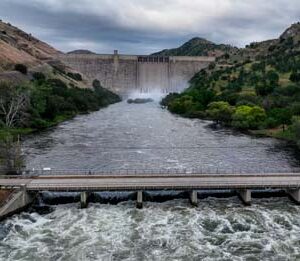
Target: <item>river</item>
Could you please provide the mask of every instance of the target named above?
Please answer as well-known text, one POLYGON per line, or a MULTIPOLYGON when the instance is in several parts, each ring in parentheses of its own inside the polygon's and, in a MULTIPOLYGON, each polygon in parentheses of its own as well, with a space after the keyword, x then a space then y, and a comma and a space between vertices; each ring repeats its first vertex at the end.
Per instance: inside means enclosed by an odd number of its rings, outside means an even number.
MULTIPOLYGON (((54 206, 52 213, 40 214, 34 211, 13 216, 0 224, 0 260, 171 260, 300 260, 300 207, 296 206, 285 197, 262 199, 254 198, 252 206, 244 207, 236 197, 228 198, 219 198, 209 197, 201 200, 197 208, 191 208, 186 199, 177 199, 164 202, 146 202, 142 210, 136 209, 133 200, 114 204, 91 203, 87 209, 79 209, 77 203, 54 206)), ((186 119, 171 114, 166 110, 161 109, 158 103, 140 104, 129 104, 122 102, 93 113, 79 116, 52 129, 29 137, 23 142, 28 169, 41 169, 45 167, 55 170, 77 171, 88 170, 95 172, 113 172, 135 170, 139 172, 154 170, 189 172, 199 171, 222 172, 267 172, 287 170, 300 166, 294 149, 283 142, 269 138, 256 138, 227 129, 211 127, 211 122, 194 119, 186 119)))
POLYGON ((50 168, 54 170, 89 170, 97 172, 119 170, 171 170, 193 171, 201 168, 206 171, 217 172, 260 172, 264 171, 268 172, 291 168, 299 166, 299 161, 295 156, 295 151, 284 143, 273 139, 265 138, 258 139, 223 128, 213 129, 210 122, 196 119, 192 120, 173 115, 160 107, 158 103, 138 104, 129 104, 122 102, 88 115, 83 115, 61 124, 53 129, 28 138, 23 145, 27 156, 27 163, 28 169, 35 169, 50 168))

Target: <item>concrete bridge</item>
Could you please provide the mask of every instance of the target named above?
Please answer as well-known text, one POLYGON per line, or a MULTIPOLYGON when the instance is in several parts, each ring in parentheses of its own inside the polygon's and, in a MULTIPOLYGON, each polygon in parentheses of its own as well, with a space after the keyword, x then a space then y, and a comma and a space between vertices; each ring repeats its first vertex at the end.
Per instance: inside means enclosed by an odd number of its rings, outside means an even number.
POLYGON ((71 173, 67 175, 58 175, 22 176, 17 177, 13 176, 0 178, 0 188, 5 189, 16 190, 19 194, 19 196, 6 204, 6 212, 0 213, 0 217, 5 214, 11 209, 16 210, 15 207, 22 208, 31 202, 35 193, 43 191, 62 192, 81 192, 81 207, 87 207, 89 192, 108 191, 137 191, 137 207, 141 208, 143 204, 143 191, 159 191, 173 190, 188 191, 190 196, 190 200, 193 205, 197 205, 198 201, 198 191, 205 190, 235 190, 245 204, 251 204, 251 190, 259 190, 280 189, 285 191, 295 202, 300 203, 300 173, 295 173, 251 174, 204 174, 182 175, 134 175, 72 175, 71 173), (7 204, 11 207, 7 209, 7 204))
POLYGON ((207 67, 211 63, 215 61, 215 57, 193 57, 175 56, 171 57, 155 56, 123 55, 119 55, 116 50, 113 54, 67 54, 59 55, 57 58, 67 65, 82 73, 91 83, 94 79, 98 79, 104 87, 120 94, 125 94, 134 91, 144 92, 145 93, 153 91, 160 91, 165 93, 182 91, 188 86, 188 82, 194 75, 202 69, 207 67))

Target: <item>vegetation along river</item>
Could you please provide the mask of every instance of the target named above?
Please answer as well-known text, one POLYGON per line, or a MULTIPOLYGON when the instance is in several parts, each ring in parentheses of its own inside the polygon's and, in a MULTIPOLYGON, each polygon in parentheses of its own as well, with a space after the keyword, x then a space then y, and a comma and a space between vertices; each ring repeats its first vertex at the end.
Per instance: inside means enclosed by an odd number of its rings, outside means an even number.
MULTIPOLYGON (((197 208, 191 208, 186 199, 177 199, 160 203, 146 202, 142 210, 136 209, 133 201, 110 204, 92 203, 86 210, 79 209, 77 203, 54 206, 54 212, 43 214, 32 212, 19 214, 0 223, 0 260, 7 260, 295 260, 300 259, 300 208, 285 198, 254 199, 252 206, 244 207, 236 197, 228 198, 217 198, 209 197, 201 200, 197 208)), ((212 128, 211 122, 194 119, 186 119, 171 114, 166 110, 161 109, 158 103, 138 104, 129 104, 122 102, 108 107, 92 114, 79 116, 52 129, 29 137, 24 142, 27 164, 29 169, 49 168, 59 170, 89 170, 94 172, 124 170, 151 170, 155 169, 192 172, 198 170, 226 172, 271 172, 283 169, 287 170, 300 166, 296 151, 281 141, 268 138, 256 138, 227 129, 212 128)))

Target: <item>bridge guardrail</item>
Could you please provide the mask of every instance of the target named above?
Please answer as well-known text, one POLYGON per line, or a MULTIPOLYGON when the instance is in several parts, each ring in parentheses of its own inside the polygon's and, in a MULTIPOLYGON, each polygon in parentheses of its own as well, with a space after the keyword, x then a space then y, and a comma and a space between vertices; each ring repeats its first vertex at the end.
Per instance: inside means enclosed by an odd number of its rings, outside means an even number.
POLYGON ((190 168, 188 169, 124 169, 119 169, 97 170, 91 170, 87 169, 85 170, 75 169, 61 170, 55 169, 51 169, 27 170, 22 172, 21 175, 0 175, 7 178, 13 177, 14 178, 30 177, 34 178, 34 177, 46 175, 57 176, 66 176, 70 175, 75 176, 84 176, 82 175, 91 176, 122 176, 135 175, 154 176, 158 175, 165 176, 174 176, 199 175, 203 174, 210 175, 214 175, 218 174, 223 175, 229 174, 244 175, 254 174, 258 175, 260 174, 265 175, 277 173, 278 174, 282 173, 282 174, 286 173, 293 174, 291 173, 300 174, 300 168, 284 168, 280 169, 276 168, 262 169, 245 168, 237 169, 229 168, 225 170, 224 168, 190 168))

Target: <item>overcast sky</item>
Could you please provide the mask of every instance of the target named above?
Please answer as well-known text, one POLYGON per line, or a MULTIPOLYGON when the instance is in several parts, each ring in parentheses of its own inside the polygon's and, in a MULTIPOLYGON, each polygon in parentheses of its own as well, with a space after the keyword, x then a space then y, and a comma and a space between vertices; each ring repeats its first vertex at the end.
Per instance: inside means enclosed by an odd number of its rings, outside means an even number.
POLYGON ((241 47, 253 41, 259 41, 277 37, 291 24, 300 20, 300 0, 0 0, 0 18, 18 27, 63 51, 68 51, 76 49, 88 49, 100 53, 110 53, 117 48, 121 53, 146 54, 168 48, 176 47, 193 37, 198 36, 219 43, 225 43, 241 47))

